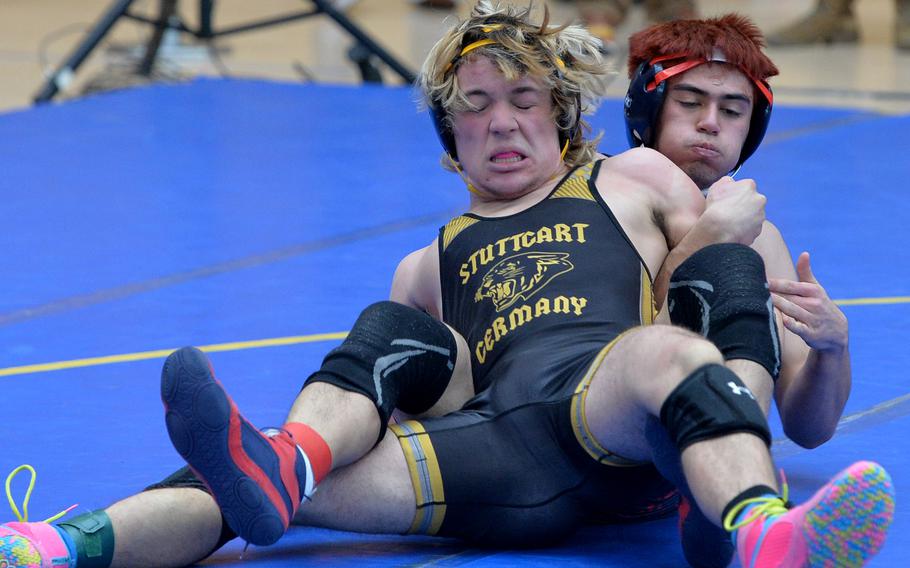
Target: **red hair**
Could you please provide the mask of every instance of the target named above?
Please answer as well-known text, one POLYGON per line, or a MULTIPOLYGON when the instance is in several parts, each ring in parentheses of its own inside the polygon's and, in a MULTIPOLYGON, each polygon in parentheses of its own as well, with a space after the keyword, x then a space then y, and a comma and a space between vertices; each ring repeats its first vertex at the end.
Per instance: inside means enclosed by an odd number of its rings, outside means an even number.
POLYGON ((677 20, 652 26, 631 36, 629 42, 628 72, 631 79, 641 63, 650 61, 657 57, 676 54, 685 54, 682 59, 710 61, 714 59, 715 48, 723 52, 726 62, 736 66, 751 78, 763 81, 779 73, 777 66, 761 51, 766 44, 761 30, 747 17, 735 14, 729 14, 721 17, 701 20, 677 20))

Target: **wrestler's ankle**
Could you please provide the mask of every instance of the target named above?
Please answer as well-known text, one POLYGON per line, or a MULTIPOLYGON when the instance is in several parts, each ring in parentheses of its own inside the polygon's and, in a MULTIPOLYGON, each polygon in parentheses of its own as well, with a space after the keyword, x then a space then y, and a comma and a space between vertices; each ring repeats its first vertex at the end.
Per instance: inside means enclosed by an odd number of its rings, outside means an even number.
POLYGON ((70 567, 87 568, 107 568, 111 566, 113 559, 115 545, 113 524, 107 514, 102 509, 77 516, 71 519, 57 523, 54 527, 60 534, 62 539, 70 551, 71 561, 70 567))
POLYGON ((332 453, 328 444, 318 432, 306 424, 299 422, 289 422, 282 427, 291 435, 292 440, 309 461, 313 472, 313 483, 317 484, 330 472, 332 465, 332 453))

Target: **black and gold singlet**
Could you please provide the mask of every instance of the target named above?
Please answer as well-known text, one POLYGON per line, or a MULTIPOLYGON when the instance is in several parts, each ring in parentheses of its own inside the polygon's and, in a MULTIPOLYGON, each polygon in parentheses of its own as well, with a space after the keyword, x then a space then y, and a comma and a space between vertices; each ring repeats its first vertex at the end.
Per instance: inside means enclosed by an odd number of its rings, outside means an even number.
POLYGON ((579 167, 565 176, 547 198, 526 210, 504 217, 488 218, 469 213, 457 217, 440 229, 439 240, 443 319, 465 337, 471 350, 474 381, 478 392, 486 389, 496 377, 497 389, 504 380, 511 400, 537 400, 555 395, 566 386, 558 383, 568 367, 589 363, 590 356, 622 332, 636 325, 651 323, 654 316, 650 273, 622 228, 594 186, 602 160, 579 167))

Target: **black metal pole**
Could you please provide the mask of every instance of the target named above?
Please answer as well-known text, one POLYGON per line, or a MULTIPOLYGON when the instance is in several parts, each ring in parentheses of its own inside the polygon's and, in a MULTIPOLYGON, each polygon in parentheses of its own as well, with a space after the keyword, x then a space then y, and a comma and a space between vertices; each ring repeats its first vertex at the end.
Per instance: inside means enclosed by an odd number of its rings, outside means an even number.
POLYGON ((176 12, 176 4, 177 0, 161 0, 160 6, 159 17, 155 25, 154 30, 146 47, 146 51, 137 69, 137 73, 142 76, 147 77, 151 75, 164 34, 169 27, 171 18, 176 12))
POLYGON ((85 39, 49 77, 37 95, 33 99, 36 104, 46 102, 53 98, 71 77, 92 51, 110 30, 116 22, 128 9, 134 0, 116 0, 102 17, 87 34, 85 39))
POLYGON ((212 17, 215 0, 200 0, 200 5, 199 14, 200 24, 198 32, 198 37, 204 39, 210 39, 213 37, 212 24, 212 17))
POLYGON ((316 5, 318 9, 334 20, 359 42, 378 57, 392 69, 407 83, 413 83, 416 79, 416 75, 411 71, 400 63, 375 41, 349 20, 345 15, 338 11, 327 0, 309 0, 316 5))

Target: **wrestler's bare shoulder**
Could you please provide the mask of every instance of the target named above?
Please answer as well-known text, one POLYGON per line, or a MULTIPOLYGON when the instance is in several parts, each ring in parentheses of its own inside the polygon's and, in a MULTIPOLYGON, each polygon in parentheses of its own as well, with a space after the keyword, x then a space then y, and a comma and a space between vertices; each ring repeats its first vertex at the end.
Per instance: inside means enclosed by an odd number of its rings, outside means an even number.
POLYGON ((636 147, 608 158, 602 168, 604 172, 611 172, 639 182, 646 183, 653 182, 675 174, 678 169, 666 156, 650 148, 642 147, 636 147))
POLYGON ((641 147, 632 149, 607 158, 600 168, 596 182, 597 187, 602 194, 608 193, 612 194, 632 192, 642 198, 654 191, 662 191, 686 181, 691 182, 669 159, 652 149, 641 147))
POLYGON ((437 317, 441 314, 441 289, 439 279, 439 263, 438 244, 436 238, 430 244, 409 254, 399 263, 393 279, 390 299, 423 310, 437 317))
POLYGON ((658 209, 686 206, 696 209, 704 209, 704 199, 694 182, 670 160, 662 154, 650 148, 638 147, 608 158, 600 171, 596 184, 602 195, 613 194, 632 194, 651 203, 658 209))

